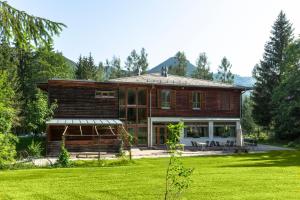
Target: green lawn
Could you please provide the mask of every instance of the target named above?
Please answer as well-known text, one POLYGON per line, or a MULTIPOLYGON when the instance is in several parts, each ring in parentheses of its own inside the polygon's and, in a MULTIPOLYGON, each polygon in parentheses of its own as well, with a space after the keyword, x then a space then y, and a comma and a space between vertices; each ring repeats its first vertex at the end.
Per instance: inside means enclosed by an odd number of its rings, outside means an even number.
MULTIPOLYGON (((0 199, 65 199, 141 199, 145 200, 152 199, 163 199, 165 171, 167 163, 167 158, 161 159, 145 159, 137 160, 135 164, 129 166, 107 167, 74 168, 64 169, 38 169, 24 170, 4 171, 0 172, 0 199)), ((184 195, 186 199, 206 199, 220 200, 263 199, 273 200, 278 199, 287 200, 300 199, 300 151, 283 151, 281 152, 273 152, 261 154, 249 154, 230 156, 217 156, 203 157, 183 158, 184 162, 187 166, 194 167, 193 182, 191 187, 184 195)))

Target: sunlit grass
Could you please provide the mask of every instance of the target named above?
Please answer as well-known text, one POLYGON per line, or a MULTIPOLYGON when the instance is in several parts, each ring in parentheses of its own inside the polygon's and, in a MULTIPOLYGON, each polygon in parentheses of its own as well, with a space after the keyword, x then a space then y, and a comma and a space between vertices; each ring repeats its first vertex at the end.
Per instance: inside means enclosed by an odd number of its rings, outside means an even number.
MULTIPOLYGON (((80 199, 141 199, 145 200, 152 199, 162 199, 164 190, 165 172, 167 164, 167 158, 160 158, 158 159, 141 159, 130 165, 109 167, 94 167, 54 169, 37 169, 6 171, 0 172, 0 199, 80 199)), ((191 167, 195 168, 192 186, 183 196, 187 199, 215 199, 219 200, 223 199, 234 200, 247 199, 251 200, 256 199, 271 199, 286 200, 300 199, 300 151, 279 151, 260 154, 249 154, 229 156, 216 156, 183 158, 185 165, 191 167)))

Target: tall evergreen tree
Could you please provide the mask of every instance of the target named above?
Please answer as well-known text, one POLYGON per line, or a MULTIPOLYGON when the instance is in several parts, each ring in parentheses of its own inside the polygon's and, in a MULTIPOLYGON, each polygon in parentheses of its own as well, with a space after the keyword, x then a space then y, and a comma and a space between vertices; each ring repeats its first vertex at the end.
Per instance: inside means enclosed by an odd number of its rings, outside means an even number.
POLYGON ((300 77, 300 39, 288 45, 285 51, 285 59, 283 65, 285 69, 284 73, 282 73, 281 80, 277 87, 274 89, 272 97, 272 103, 274 106, 272 113, 274 121, 275 133, 278 139, 292 140, 295 139, 300 138, 300 77))
POLYGON ((106 80, 105 68, 103 63, 101 62, 100 62, 97 69, 95 77, 95 81, 102 81, 106 80))
POLYGON ((54 22, 50 20, 39 17, 37 17, 30 15, 23 11, 21 11, 11 6, 6 2, 0 1, 0 33, 1 31, 0 39, 10 43, 13 42, 17 46, 23 49, 27 49, 34 45, 36 46, 52 44, 53 40, 52 37, 55 35, 59 35, 63 27, 67 27, 62 23, 54 22))
POLYGON ((214 73, 210 72, 210 69, 207 56, 206 53, 200 53, 200 54, 196 62, 196 67, 197 67, 192 74, 192 77, 195 78, 207 80, 213 80, 213 74, 214 73))
POLYGON ((253 133, 254 129, 255 131, 255 126, 256 126, 252 116, 253 104, 250 97, 246 96, 243 97, 242 110, 242 116, 241 123, 243 131, 243 133, 250 134, 248 133, 253 133))
POLYGON ((253 110, 253 116, 257 124, 258 124, 267 128, 270 126, 272 119, 272 110, 274 110, 274 106, 271 100, 274 88, 277 87, 280 82, 281 76, 285 71, 283 63, 284 59, 285 59, 284 54, 285 50, 290 43, 293 39, 293 29, 291 23, 287 19, 285 14, 281 11, 278 16, 272 28, 270 39, 265 46, 265 51, 262 59, 258 65, 256 65, 253 71, 253 75, 256 81, 252 95, 253 103, 254 101, 253 110))
POLYGON ((186 76, 187 72, 187 66, 188 62, 187 60, 184 52, 180 52, 180 51, 176 53, 175 58, 177 62, 175 66, 169 67, 169 73, 175 75, 182 76, 186 76))
POLYGON ((121 62, 120 58, 118 58, 114 56, 111 61, 110 63, 112 64, 110 64, 111 66, 110 79, 117 78, 119 78, 123 76, 123 74, 121 66, 121 62))
POLYGON ((135 49, 131 51, 130 55, 127 58, 125 63, 125 67, 127 70, 128 76, 134 75, 143 74, 147 72, 148 62, 147 58, 148 54, 147 54, 145 49, 143 48, 142 47, 140 54, 137 53, 135 49))
POLYGON ((231 72, 231 68, 232 66, 228 59, 226 57, 223 57, 222 61, 221 59, 221 66, 220 64, 218 70, 217 79, 221 82, 226 83, 233 84, 234 80, 234 76, 231 72))
POLYGON ((149 66, 148 61, 147 59, 148 55, 146 52, 145 48, 142 48, 140 53, 139 60, 138 64, 141 69, 141 74, 145 74, 147 72, 148 64, 149 66))
POLYGON ((83 56, 83 57, 80 56, 78 61, 76 65, 76 72, 75 70, 76 77, 77 79, 94 80, 95 80, 97 71, 97 67, 94 62, 94 60, 91 54, 91 52, 88 57, 83 56))

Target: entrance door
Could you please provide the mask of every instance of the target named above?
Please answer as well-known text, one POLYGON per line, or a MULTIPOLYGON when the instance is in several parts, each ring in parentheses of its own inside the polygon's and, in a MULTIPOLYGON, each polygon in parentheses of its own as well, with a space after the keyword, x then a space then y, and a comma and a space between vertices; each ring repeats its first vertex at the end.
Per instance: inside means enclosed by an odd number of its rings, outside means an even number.
POLYGON ((153 137, 153 145, 164 145, 166 143, 167 139, 167 127, 165 126, 154 126, 154 131, 155 129, 153 137))

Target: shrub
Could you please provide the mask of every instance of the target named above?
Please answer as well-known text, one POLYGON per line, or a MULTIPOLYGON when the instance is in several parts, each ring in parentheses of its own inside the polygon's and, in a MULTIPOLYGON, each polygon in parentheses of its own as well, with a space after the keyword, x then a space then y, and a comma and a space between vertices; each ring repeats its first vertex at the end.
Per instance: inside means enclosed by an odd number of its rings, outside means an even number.
POLYGON ((27 151, 29 155, 29 156, 36 157, 41 157, 42 149, 43 151, 41 144, 41 142, 35 142, 33 139, 30 145, 28 145, 27 150, 27 151))
POLYGON ((61 152, 60 152, 58 160, 57 159, 57 164, 62 167, 66 167, 70 166, 70 155, 66 148, 65 148, 63 144, 61 147, 61 152))
POLYGON ((0 133, 0 168, 1 168, 5 165, 9 164, 15 161, 16 151, 16 144, 18 141, 17 137, 12 134, 6 134, 0 133))

